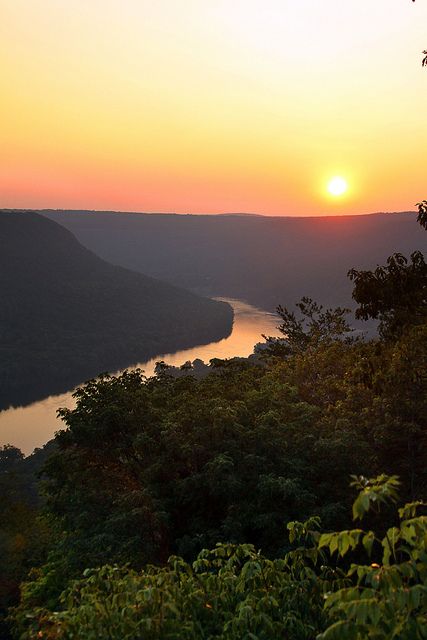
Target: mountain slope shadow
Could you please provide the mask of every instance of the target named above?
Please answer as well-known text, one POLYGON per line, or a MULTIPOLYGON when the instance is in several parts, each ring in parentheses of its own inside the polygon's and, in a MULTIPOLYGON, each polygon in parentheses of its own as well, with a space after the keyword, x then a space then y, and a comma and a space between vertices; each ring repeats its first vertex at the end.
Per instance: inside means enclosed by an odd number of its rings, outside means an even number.
POLYGON ((105 262, 80 244, 72 234, 57 223, 33 212, 3 212, 0 217, 0 409, 15 404, 25 404, 48 394, 66 390, 78 383, 103 371, 111 371, 159 354, 218 340, 230 334, 233 320, 233 311, 228 304, 204 298, 186 290, 105 262))

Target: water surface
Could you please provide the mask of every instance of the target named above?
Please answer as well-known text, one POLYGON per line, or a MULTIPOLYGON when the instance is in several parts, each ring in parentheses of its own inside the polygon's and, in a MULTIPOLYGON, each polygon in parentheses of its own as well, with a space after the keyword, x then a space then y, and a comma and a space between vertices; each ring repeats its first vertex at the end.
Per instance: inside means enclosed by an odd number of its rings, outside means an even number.
MULTIPOLYGON (((169 354, 160 354, 146 362, 136 364, 126 368, 130 370, 140 366, 148 377, 153 374, 156 362, 163 360, 171 365, 179 366, 188 360, 192 361, 199 358, 207 363, 213 358, 228 358, 236 356, 246 357, 252 353, 254 345, 262 340, 262 334, 277 335, 278 317, 241 301, 233 299, 217 298, 231 304, 234 310, 234 320, 232 332, 228 337, 219 341, 169 354)), ((56 412, 59 407, 73 408, 75 404, 71 391, 57 395, 53 395, 24 407, 11 408, 0 412, 0 445, 9 443, 21 448, 24 453, 29 454, 36 447, 41 446, 51 439, 56 431, 62 428, 63 424, 56 416, 56 412)))

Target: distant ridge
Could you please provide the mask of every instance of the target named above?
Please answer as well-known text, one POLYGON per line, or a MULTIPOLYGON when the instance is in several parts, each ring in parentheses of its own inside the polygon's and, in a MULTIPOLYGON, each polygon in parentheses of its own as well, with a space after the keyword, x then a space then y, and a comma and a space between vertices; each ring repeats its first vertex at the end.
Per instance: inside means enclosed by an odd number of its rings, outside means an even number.
POLYGON ((279 304, 291 306, 305 294, 329 306, 352 305, 351 292, 352 286, 347 277, 349 268, 372 268, 396 251, 407 254, 417 249, 426 250, 425 234, 416 222, 416 212, 376 213, 345 216, 281 217, 221 215, 125 214, 109 212, 43 211, 45 215, 70 229, 83 244, 108 261, 208 295, 238 298, 270 311, 279 304))
POLYGON ((69 231, 55 222, 34 212, 17 212, 0 211, 0 408, 8 404, 24 403, 42 396, 45 386, 50 392, 67 390, 75 384, 104 371, 112 371, 157 355, 220 339, 229 334, 232 326, 232 308, 227 304, 207 299, 175 286, 106 262, 81 245, 69 231))
POLYGON ((51 214, 60 214, 64 213, 71 214, 112 214, 129 215, 154 216, 207 217, 249 217, 279 219, 312 219, 335 218, 348 218, 369 216, 382 215, 416 214, 416 210, 402 211, 389 211, 367 212, 356 214, 340 214, 306 215, 302 216, 290 215, 279 215, 275 216, 254 212, 230 212, 208 213, 201 212, 195 213, 190 213, 144 211, 129 211, 109 210, 87 209, 54 209, 50 208, 42 209, 33 209, 19 208, 15 209, 5 208, 0 211, 13 213, 26 212, 35 212, 50 217, 51 214))

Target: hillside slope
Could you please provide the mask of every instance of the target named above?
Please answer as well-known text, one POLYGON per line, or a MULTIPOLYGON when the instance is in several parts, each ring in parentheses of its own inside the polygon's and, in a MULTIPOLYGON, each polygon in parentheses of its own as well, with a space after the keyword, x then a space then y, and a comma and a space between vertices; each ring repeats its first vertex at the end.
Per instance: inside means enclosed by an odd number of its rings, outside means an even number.
POLYGON ((157 280, 107 263, 79 244, 71 233, 58 224, 33 212, 16 213, 2 211, 0 217, 0 406, 29 400, 42 395, 45 387, 51 392, 64 389, 102 371, 114 370, 159 354, 219 339, 229 334, 232 324, 232 309, 226 304, 207 299, 157 280))
POLYGON ((382 214, 337 217, 285 218, 231 215, 223 216, 143 214, 96 212, 47 211, 43 213, 72 230, 81 242, 102 257, 112 262, 209 295, 240 298, 268 310, 273 310, 278 304, 291 305, 305 294, 331 306, 351 304, 351 285, 346 274, 350 268, 372 268, 396 251, 406 254, 426 246, 423 230, 416 223, 414 213, 382 214))

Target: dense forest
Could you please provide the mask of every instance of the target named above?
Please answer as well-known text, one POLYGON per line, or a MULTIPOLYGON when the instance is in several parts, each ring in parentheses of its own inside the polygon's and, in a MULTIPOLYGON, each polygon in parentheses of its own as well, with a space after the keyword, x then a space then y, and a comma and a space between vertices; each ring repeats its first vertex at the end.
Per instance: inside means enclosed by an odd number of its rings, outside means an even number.
POLYGON ((107 263, 79 244, 73 235, 58 224, 32 212, 8 212, 3 210, 0 214, 0 358, 0 409, 12 404, 23 404, 53 392, 65 391, 102 371, 112 371, 157 355, 220 339, 229 334, 232 327, 233 314, 230 305, 198 296, 190 292, 143 275, 107 263))
POLYGON ((237 298, 272 312, 278 303, 290 307, 304 294, 331 307, 342 305, 354 308, 351 284, 346 275, 350 268, 371 269, 384 262, 397 248, 406 255, 425 245, 420 228, 414 223, 415 212, 326 217, 278 217, 231 215, 177 215, 100 212, 42 211, 41 213, 71 230, 82 244, 109 262, 209 295, 237 298))
MULTIPOLYGON (((376 269, 350 271, 357 317, 379 321, 379 336, 367 341, 353 335, 345 308, 328 309, 304 297, 295 311, 279 306, 281 339, 267 339, 261 360, 212 360, 209 374, 198 380, 188 369, 183 376, 170 375, 167 365, 160 366, 156 376, 147 379, 138 371, 95 378, 76 391, 76 409, 60 411, 65 427, 47 448, 26 459, 13 446, 3 448, 0 458, 1 504, 1 605, 5 614, 4 631, 20 639, 213 639, 366 640, 414 640, 427 638, 427 445, 427 265, 420 251, 407 258, 397 253, 376 269), (41 484, 36 491, 35 473, 41 484)), ((418 222, 427 228, 427 203, 420 203, 418 222)))

